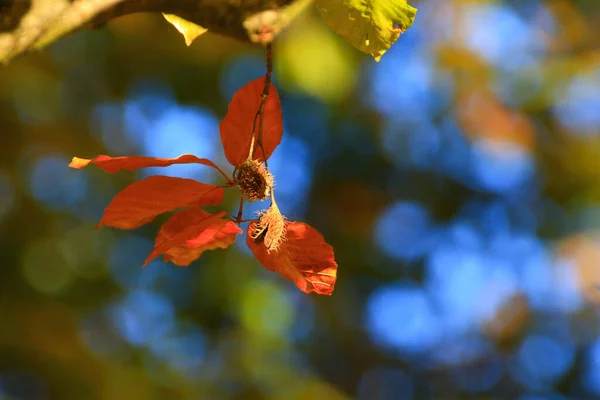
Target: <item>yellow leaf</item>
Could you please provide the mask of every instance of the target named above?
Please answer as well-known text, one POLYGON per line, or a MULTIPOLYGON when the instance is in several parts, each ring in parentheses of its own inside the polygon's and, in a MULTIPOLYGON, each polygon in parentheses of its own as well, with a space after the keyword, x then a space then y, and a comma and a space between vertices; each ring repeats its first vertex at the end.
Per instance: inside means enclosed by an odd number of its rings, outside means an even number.
POLYGON ((344 38, 351 44, 360 50, 371 55, 378 61, 381 57, 398 38, 401 34, 411 26, 414 20, 417 10, 408 4, 406 0, 316 0, 317 7, 324 21, 331 29, 344 38))
POLYGON ((176 15, 172 14, 167 14, 163 13, 164 18, 178 30, 184 37, 187 46, 190 46, 193 41, 208 30, 198 25, 184 19, 176 15))

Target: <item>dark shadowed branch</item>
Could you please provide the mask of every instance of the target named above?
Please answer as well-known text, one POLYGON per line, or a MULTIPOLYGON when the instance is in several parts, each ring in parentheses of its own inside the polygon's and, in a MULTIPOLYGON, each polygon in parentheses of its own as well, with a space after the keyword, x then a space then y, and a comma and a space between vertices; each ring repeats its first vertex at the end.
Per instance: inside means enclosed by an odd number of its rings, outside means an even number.
POLYGON ((137 12, 162 12, 176 15, 195 23, 215 33, 246 41, 264 42, 272 40, 281 29, 300 11, 310 4, 312 0, 0 0, 0 62, 6 62, 27 51, 41 48, 76 30, 102 27, 110 19, 137 12))

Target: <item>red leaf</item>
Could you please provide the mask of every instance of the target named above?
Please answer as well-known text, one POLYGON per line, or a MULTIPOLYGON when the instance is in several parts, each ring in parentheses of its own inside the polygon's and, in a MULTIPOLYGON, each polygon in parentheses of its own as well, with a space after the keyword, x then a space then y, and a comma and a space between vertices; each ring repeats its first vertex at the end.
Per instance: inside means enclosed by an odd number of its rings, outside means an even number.
MULTIPOLYGON (((237 166, 246 160, 249 154, 255 117, 260 105, 265 78, 261 77, 250 82, 236 92, 230 102, 227 114, 220 124, 220 136, 227 160, 233 165, 237 166)), ((268 159, 280 142, 283 132, 282 113, 278 94, 274 85, 270 83, 269 95, 266 101, 264 110, 263 131, 262 141, 266 159, 268 159)), ((252 158, 259 161, 264 161, 262 151, 256 143, 252 158)), ((259 117, 257 117, 254 134, 258 135, 259 117)))
POLYGON ((212 185, 201 183, 191 179, 170 177, 157 175, 135 182, 116 195, 106 209, 97 229, 104 225, 122 229, 134 229, 151 221, 159 214, 179 208, 191 206, 216 205, 222 201, 224 193, 223 188, 212 185))
POLYGON ((154 258, 164 253, 170 249, 198 236, 204 230, 220 223, 222 216, 226 215, 226 211, 222 211, 216 214, 210 214, 203 212, 190 212, 187 210, 183 210, 188 212, 184 215, 187 219, 187 223, 181 223, 184 222, 179 216, 171 225, 168 220, 161 228, 162 231, 165 224, 167 226, 164 231, 165 234, 161 236, 160 231, 155 243, 155 247, 146 260, 143 268, 154 258))
POLYGON ((211 161, 205 158, 199 158, 193 155, 188 154, 173 158, 161 158, 137 156, 112 157, 105 155, 100 155, 91 160, 82 158, 74 157, 69 165, 70 168, 81 169, 91 164, 95 164, 101 169, 110 173, 115 173, 124 169, 131 171, 142 168, 153 167, 166 167, 175 164, 187 164, 194 163, 206 165, 215 168, 229 180, 225 173, 215 164, 211 161))
MULTIPOLYGON (((324 241, 323 237, 318 231, 306 224, 298 222, 286 222, 286 238, 277 251, 269 252, 263 242, 258 243, 248 235, 246 237, 247 243, 256 258, 269 270, 277 272, 294 283, 302 291, 308 293, 314 292, 318 294, 330 295, 334 289, 337 273, 337 268, 332 247, 324 241)), ((252 232, 255 222, 249 226, 248 231, 252 232)))
POLYGON ((198 163, 213 167, 218 169, 216 165, 210 160, 187 154, 188 155, 182 155, 176 158, 160 158, 140 156, 134 156, 112 157, 105 155, 100 155, 91 160, 82 158, 74 157, 68 167, 79 169, 86 167, 91 163, 96 165, 103 170, 110 173, 114 173, 125 169, 131 171, 142 168, 153 167, 164 167, 176 164, 181 164, 198 163))
MULTIPOLYGON (((186 266, 199 257, 204 251, 229 247, 236 239, 236 235, 243 232, 233 221, 221 219, 216 220, 210 219, 211 223, 208 227, 205 223, 212 215, 199 208, 190 208, 176 213, 166 222, 162 226, 158 233, 155 243, 156 248, 146 262, 162 253, 166 262, 170 261, 179 266, 186 266)), ((224 215, 220 212, 219 216, 224 215)))

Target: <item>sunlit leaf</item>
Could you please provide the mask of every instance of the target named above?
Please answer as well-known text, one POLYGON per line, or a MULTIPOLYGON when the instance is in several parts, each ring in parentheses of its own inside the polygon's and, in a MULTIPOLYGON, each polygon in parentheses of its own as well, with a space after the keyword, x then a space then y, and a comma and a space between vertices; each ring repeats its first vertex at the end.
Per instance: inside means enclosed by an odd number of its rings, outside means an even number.
MULTIPOLYGON (((324 241, 323 237, 318 231, 304 223, 296 222, 286 222, 285 240, 281 244, 278 250, 269 252, 263 241, 259 239, 253 239, 250 235, 246 236, 247 244, 257 259, 269 270, 277 272, 294 283, 302 291, 308 293, 314 292, 318 294, 330 295, 334 289, 337 273, 337 268, 332 247, 324 241)), ((248 227, 248 232, 253 232, 255 221, 248 227)))
POLYGON ((165 260, 174 259, 178 265, 187 265, 200 255, 203 251, 220 247, 227 247, 235 241, 236 230, 228 225, 228 230, 232 232, 231 236, 226 234, 217 236, 229 222, 233 224, 237 231, 241 231, 233 222, 222 219, 226 212, 222 211, 216 214, 210 214, 198 208, 194 208, 181 211, 169 219, 160 229, 155 242, 155 247, 146 260, 143 266, 147 265, 150 261, 161 254, 165 254, 165 260), (195 253, 185 252, 189 249, 198 251, 195 253), (174 253, 168 253, 174 249, 174 253))
POLYGON ((212 220, 212 224, 206 227, 203 222, 211 215, 200 208, 190 208, 176 213, 167 221, 163 224, 156 237, 155 246, 161 250, 165 260, 180 266, 186 266, 199 257, 204 251, 228 247, 236 241, 236 235, 243 232, 233 221, 224 219, 212 220), (167 246, 172 246, 164 251, 167 246))
POLYGON ((371 55, 378 61, 381 57, 398 38, 400 34, 407 30, 413 23, 417 10, 408 4, 406 0, 316 0, 317 7, 324 21, 331 29, 344 38, 351 44, 360 50, 371 55))
MULTIPOLYGON (((232 165, 237 166, 248 158, 253 133, 258 136, 259 117, 256 117, 260 105, 265 78, 261 77, 247 84, 235 93, 229 105, 227 114, 220 124, 220 134, 226 158, 232 165), (255 128, 253 132, 253 123, 255 123, 255 128)), ((271 83, 264 111, 262 142, 266 160, 280 143, 283 132, 282 112, 279 97, 275 86, 271 83)), ((260 161, 264 161, 262 150, 256 143, 252 158, 260 161)))
POLYGON ((223 188, 212 185, 201 183, 191 179, 162 176, 152 176, 140 181, 135 182, 116 195, 106 209, 98 227, 107 226, 123 229, 133 229, 151 221, 158 215, 179 208, 191 206, 216 205, 223 200, 223 188))
POLYGON ((176 15, 163 13, 164 18, 178 30, 184 37, 187 46, 190 46, 193 41, 199 36, 208 31, 207 29, 200 26, 176 15))
POLYGON ((199 158, 193 155, 186 154, 175 158, 160 158, 140 156, 134 156, 112 157, 105 155, 100 155, 92 159, 87 159, 74 157, 69 165, 70 168, 80 169, 86 167, 90 164, 94 164, 106 172, 113 173, 123 170, 123 169, 131 171, 142 168, 153 167, 165 167, 176 164, 185 164, 196 163, 210 166, 218 170, 220 169, 210 160, 203 158, 199 158))

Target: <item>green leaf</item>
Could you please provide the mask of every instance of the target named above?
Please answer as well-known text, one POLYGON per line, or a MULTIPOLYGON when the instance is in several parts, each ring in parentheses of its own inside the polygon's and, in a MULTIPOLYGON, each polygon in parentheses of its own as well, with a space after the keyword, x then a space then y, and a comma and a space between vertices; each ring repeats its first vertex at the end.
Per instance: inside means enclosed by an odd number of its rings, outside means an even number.
POLYGON ((176 28, 184 37, 187 46, 190 46, 193 41, 199 36, 206 32, 206 29, 196 24, 186 20, 176 15, 163 13, 164 18, 176 28))
POLYGON ((381 57, 398 38, 406 30, 413 24, 417 9, 409 5, 406 0, 316 0, 317 7, 324 21, 331 29, 344 38, 351 44, 360 50, 371 55, 378 61, 381 57))

